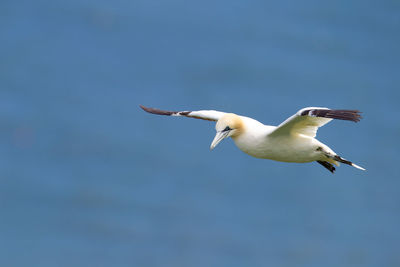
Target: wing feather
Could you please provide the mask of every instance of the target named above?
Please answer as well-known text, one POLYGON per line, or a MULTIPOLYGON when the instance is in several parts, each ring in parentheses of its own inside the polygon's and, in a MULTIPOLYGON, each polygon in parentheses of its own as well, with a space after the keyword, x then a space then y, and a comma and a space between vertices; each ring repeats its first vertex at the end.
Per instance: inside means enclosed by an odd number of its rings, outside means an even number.
POLYGON ((188 111, 172 111, 162 110, 155 108, 151 108, 140 105, 141 108, 145 111, 149 113, 160 115, 173 116, 181 116, 199 119, 207 120, 212 121, 216 121, 226 113, 218 111, 212 110, 188 111))
POLYGON ((311 137, 315 137, 318 129, 329 122, 333 119, 347 120, 349 121, 358 122, 361 118, 360 112, 357 110, 334 110, 326 108, 316 107, 308 107, 300 110, 294 115, 290 117, 278 126, 270 135, 282 135, 295 133, 299 134, 303 134, 311 137))

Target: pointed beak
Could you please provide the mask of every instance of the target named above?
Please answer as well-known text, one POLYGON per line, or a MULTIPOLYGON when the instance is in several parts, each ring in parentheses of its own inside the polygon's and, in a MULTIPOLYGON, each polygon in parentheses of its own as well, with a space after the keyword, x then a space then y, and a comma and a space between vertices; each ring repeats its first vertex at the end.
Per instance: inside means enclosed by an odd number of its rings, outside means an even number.
POLYGON ((229 131, 223 131, 221 132, 217 132, 215 137, 212 142, 210 148, 210 150, 213 150, 218 144, 219 143, 229 135, 229 131))

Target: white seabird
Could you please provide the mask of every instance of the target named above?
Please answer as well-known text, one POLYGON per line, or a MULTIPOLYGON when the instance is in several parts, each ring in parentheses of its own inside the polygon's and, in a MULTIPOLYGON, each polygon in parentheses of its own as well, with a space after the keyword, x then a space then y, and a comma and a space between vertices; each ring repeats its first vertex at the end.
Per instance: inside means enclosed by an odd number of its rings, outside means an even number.
POLYGON ((352 166, 358 169, 365 170, 365 169, 341 157, 326 145, 315 139, 318 128, 328 123, 333 119, 347 120, 357 122, 361 119, 359 110, 334 110, 326 108, 316 107, 311 107, 303 108, 283 122, 278 126, 273 126, 265 125, 254 119, 239 115, 212 110, 188 111, 167 111, 154 108, 150 108, 140 105, 143 110, 152 114, 172 116, 181 116, 213 121, 217 122, 215 128, 217 133, 211 144, 210 149, 214 149, 220 141, 228 137, 232 138, 239 149, 253 157, 285 162, 289 162, 304 163, 316 161, 334 174, 335 169, 334 165, 339 166, 339 162, 352 166))

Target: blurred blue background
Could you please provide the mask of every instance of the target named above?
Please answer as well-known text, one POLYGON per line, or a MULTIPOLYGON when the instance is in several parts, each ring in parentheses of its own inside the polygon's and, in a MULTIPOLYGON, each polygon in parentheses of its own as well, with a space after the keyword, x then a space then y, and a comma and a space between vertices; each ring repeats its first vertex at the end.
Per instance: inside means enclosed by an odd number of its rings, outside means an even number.
POLYGON ((399 1, 188 1, 130 1, 120 0, 20 1, 2 0, 0 7, 0 266, 400 266, 400 192, 399 161, 400 7, 399 1), (366 172, 342 165, 334 176, 318 164, 290 164, 252 158, 239 151, 231 140, 223 141, 212 153, 208 149, 214 135, 214 123, 183 118, 172 118, 150 115, 139 109, 138 104, 173 110, 215 109, 249 116, 275 126, 304 106, 361 109, 365 118, 357 124, 337 120, 320 129, 318 137, 341 155, 366 168, 366 172))

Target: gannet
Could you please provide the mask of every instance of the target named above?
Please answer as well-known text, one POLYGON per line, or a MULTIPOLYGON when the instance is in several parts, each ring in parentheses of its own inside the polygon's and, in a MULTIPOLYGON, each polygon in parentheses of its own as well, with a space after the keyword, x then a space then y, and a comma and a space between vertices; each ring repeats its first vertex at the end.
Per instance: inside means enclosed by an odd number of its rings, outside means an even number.
POLYGON ((360 111, 356 110, 337 110, 320 107, 308 107, 301 109, 295 114, 277 126, 266 125, 252 118, 235 114, 212 110, 186 111, 170 111, 147 107, 140 105, 143 110, 149 113, 160 115, 175 116, 181 116, 212 121, 216 121, 216 134, 211 144, 210 149, 214 149, 223 139, 230 137, 239 149, 253 157, 284 162, 306 163, 315 161, 333 173, 335 169, 334 165, 338 166, 342 163, 349 165, 361 170, 365 169, 341 157, 326 145, 315 139, 318 128, 328 123, 333 119, 345 120, 357 122, 361 119, 360 111))

